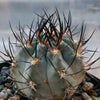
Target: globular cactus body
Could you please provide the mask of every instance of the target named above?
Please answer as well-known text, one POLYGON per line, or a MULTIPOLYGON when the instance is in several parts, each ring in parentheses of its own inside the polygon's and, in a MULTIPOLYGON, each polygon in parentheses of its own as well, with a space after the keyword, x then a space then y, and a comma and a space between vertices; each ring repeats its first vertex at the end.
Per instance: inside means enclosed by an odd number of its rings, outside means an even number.
POLYGON ((61 100, 67 98, 71 98, 78 86, 82 81, 84 78, 86 72, 85 67, 86 66, 82 58, 82 57, 81 53, 85 51, 86 50, 81 48, 86 44, 87 41, 83 41, 84 30, 84 26, 82 24, 82 27, 80 37, 75 43, 75 41, 72 34, 71 28, 71 24, 70 13, 69 14, 68 20, 67 20, 64 15, 64 21, 65 22, 61 21, 59 14, 57 9, 56 12, 50 16, 48 16, 44 10, 46 18, 41 16, 41 20, 42 21, 38 22, 38 27, 35 31, 32 31, 32 28, 33 22, 30 29, 29 38, 27 39, 24 37, 25 33, 23 35, 20 28, 20 35, 16 34, 12 29, 12 31, 15 37, 20 44, 17 44, 16 51, 16 53, 12 61, 13 69, 11 65, 11 75, 16 86, 20 92, 21 93, 26 96, 34 100, 35 98, 39 98, 39 100, 61 100), (66 90, 70 88, 74 89, 73 90, 73 92, 72 92, 66 93, 66 90), (55 19, 54 15, 55 16, 57 17, 55 19), (33 36, 32 33, 33 32, 33 36))
MULTIPOLYGON (((84 77, 85 73, 84 71, 75 75, 71 75, 68 74, 72 74, 81 71, 79 70, 83 70, 84 65, 81 59, 80 58, 76 58, 73 64, 65 73, 66 74, 64 77, 57 73, 53 66, 53 64, 56 69, 60 69, 62 68, 63 70, 67 68, 72 61, 75 55, 73 55, 73 50, 68 51, 70 50, 68 49, 72 49, 67 43, 63 43, 63 41, 60 46, 62 47, 58 49, 65 48, 60 52, 55 55, 48 51, 46 47, 39 44, 37 46, 37 56, 38 58, 42 57, 35 65, 31 65, 30 63, 21 62, 17 62, 15 68, 11 71, 13 71, 13 76, 17 81, 26 82, 28 81, 22 76, 26 77, 28 80, 28 75, 30 75, 32 79, 35 83, 37 85, 33 88, 36 88, 36 91, 32 90, 37 93, 35 93, 31 92, 31 89, 29 88, 22 90, 23 92, 24 93, 29 96, 32 95, 34 97, 39 97, 38 92, 42 97, 50 99, 57 98, 63 98, 65 89, 71 85, 74 86, 81 83, 84 77), (19 70, 22 74, 23 72, 23 76, 20 75, 19 72, 19 70), (48 60, 49 58, 50 60, 50 61, 48 60), (51 60, 52 64, 50 62, 51 60), (43 80, 41 79, 42 77, 43 79, 43 80)), ((26 56, 26 53, 23 54, 23 47, 19 52, 15 58, 16 58, 16 60, 31 62, 29 57, 26 56)), ((17 88, 22 88, 27 87, 27 84, 16 83, 16 85, 19 87, 17 88)), ((27 48, 27 49, 30 53, 30 48, 32 47, 27 48)), ((33 54, 31 54, 34 58, 34 51, 33 49, 33 54)), ((62 73, 63 75, 63 72, 62 73)))

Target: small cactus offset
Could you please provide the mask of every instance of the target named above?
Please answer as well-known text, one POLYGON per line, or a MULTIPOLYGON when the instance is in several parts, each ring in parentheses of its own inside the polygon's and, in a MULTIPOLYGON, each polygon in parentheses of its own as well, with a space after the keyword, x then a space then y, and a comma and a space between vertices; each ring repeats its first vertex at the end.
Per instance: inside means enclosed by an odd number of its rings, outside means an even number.
MULTIPOLYGON (((31 26, 27 26, 29 29, 29 35, 25 32, 23 27, 22 27, 19 22, 19 33, 14 32, 10 23, 10 27, 16 40, 16 43, 14 44, 9 40, 9 51, 6 47, 4 42, 3 42, 5 50, 5 53, 0 51, 0 52, 11 59, 9 60, 10 66, 10 76, 15 84, 16 87, 21 94, 33 100, 63 100, 69 99, 73 96, 77 89, 79 85, 84 79, 85 75, 90 68, 91 65, 96 62, 99 58, 94 61, 90 63, 89 62, 96 51, 95 50, 93 54, 86 63, 83 59, 83 54, 87 52, 87 48, 84 47, 85 45, 89 40, 93 34, 94 32, 91 35, 87 40, 84 39, 85 33, 85 26, 83 23, 80 32, 76 34, 74 31, 77 27, 77 26, 73 28, 71 26, 71 15, 69 11, 68 17, 67 19, 64 13, 63 16, 63 20, 61 20, 60 15, 57 8, 55 12, 51 14, 47 14, 45 10, 44 11, 44 16, 37 14, 38 18, 39 16, 37 23, 36 21, 36 25, 34 25, 34 21, 33 20, 31 26), (13 46, 14 45, 16 50, 14 53, 13 46), (33 30, 33 26, 35 26, 35 30, 34 28, 33 30)), ((5 61, 6 61, 2 56, 1 58, 5 61)))

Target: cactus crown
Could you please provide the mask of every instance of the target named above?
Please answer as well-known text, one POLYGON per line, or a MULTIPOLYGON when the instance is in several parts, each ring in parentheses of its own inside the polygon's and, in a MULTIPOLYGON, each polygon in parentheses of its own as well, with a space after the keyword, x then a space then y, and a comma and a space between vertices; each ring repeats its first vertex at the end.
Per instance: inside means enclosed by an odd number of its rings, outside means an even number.
MULTIPOLYGON (((35 30, 34 28, 33 30, 34 22, 33 20, 31 24, 31 25, 26 27, 30 28, 29 29, 29 35, 25 32, 23 27, 22 27, 19 22, 19 33, 14 32, 10 23, 10 27, 14 36, 17 42, 13 45, 16 45, 16 51, 14 51, 13 46, 9 37, 9 50, 7 49, 3 39, 4 50, 5 48, 5 53, 1 51, 0 52, 4 55, 11 59, 7 62, 11 64, 10 65, 11 75, 9 75, 15 83, 19 91, 26 96, 33 99, 37 97, 49 100, 52 99, 59 99, 70 98, 73 94, 77 88, 78 86, 82 81, 84 78, 86 72, 87 74, 87 70, 91 69, 90 66, 98 60, 100 59, 98 58, 94 61, 90 63, 89 62, 97 50, 93 51, 93 54, 86 63, 83 60, 84 56, 82 55, 87 52, 87 48, 84 47, 85 45, 90 39, 94 33, 94 30, 90 37, 86 40, 85 39, 85 33, 86 25, 85 27, 83 22, 81 29, 82 30, 78 33, 74 33, 78 26, 71 28, 71 15, 70 11, 67 19, 64 13, 63 14, 63 20, 61 20, 58 10, 56 8, 56 11, 52 14, 48 15, 44 9, 44 15, 42 16, 38 14, 39 18, 36 24, 35 30), (65 91, 70 88, 71 89, 75 89, 72 93, 67 91, 67 94, 65 91)), ((1 56, 0 56, 4 61, 8 61, 6 59, 1 56)))

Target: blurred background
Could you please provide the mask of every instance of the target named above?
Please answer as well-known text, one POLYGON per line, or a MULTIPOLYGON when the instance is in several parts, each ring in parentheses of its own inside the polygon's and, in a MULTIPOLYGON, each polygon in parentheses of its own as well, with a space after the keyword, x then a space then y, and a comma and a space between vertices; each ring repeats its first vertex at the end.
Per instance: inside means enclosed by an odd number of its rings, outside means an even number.
MULTIPOLYGON (((92 33, 94 29, 96 29, 95 33, 87 45, 89 49, 95 50, 97 48, 99 49, 97 50, 100 51, 100 16, 100 0, 0 0, 0 50, 4 51, 2 44, 2 38, 4 38, 5 42, 5 43, 7 46, 8 38, 9 36, 11 39, 11 41, 14 41, 14 39, 11 31, 9 25, 9 21, 10 21, 14 30, 16 30, 17 25, 18 27, 19 19, 20 21, 22 26, 26 25, 30 25, 33 19, 37 17, 36 16, 34 13, 35 12, 41 14, 43 9, 44 8, 48 9, 48 11, 49 13, 54 11, 56 7, 62 15, 62 12, 65 12, 66 17, 67 16, 70 9, 72 16, 72 25, 78 25, 78 23, 80 27, 83 21, 87 24, 87 28, 86 32, 87 36, 91 34, 92 33)), ((90 70, 91 73, 100 78, 100 69, 96 69, 94 70, 90 70)), ((93 57, 95 58, 91 59, 93 60, 100 56, 100 52, 99 52, 93 57)), ((100 61, 97 62, 97 63, 92 66, 95 67, 96 67, 100 65, 100 61)), ((91 54, 88 55, 88 56, 89 57, 91 54)), ((1 57, 0 60, 1 62, 1 57)))

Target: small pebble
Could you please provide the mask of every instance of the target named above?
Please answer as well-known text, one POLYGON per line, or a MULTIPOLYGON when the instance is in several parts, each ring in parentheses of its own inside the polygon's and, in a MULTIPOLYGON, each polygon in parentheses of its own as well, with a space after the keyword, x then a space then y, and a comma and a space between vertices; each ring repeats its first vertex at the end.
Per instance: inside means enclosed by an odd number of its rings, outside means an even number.
POLYGON ((11 95, 11 90, 9 89, 5 89, 7 88, 3 89, 0 93, 0 98, 8 99, 7 98, 10 93, 11 95))
POLYGON ((7 87, 11 87, 11 84, 9 83, 5 83, 6 88, 7 87))
POLYGON ((0 98, 2 98, 6 99, 8 96, 8 94, 6 90, 2 90, 0 93, 0 98))
POLYGON ((93 86, 93 84, 89 82, 85 82, 84 86, 83 87, 84 92, 85 91, 89 91, 89 90, 93 89, 94 84, 93 86))
POLYGON ((35 100, 39 100, 37 96, 35 99, 35 100))
POLYGON ((4 84, 7 80, 7 77, 9 73, 9 68, 4 66, 4 67, 1 68, 0 77, 0 84, 4 84))
POLYGON ((6 76, 1 76, 0 79, 0 84, 2 84, 6 82, 6 76))
POLYGON ((75 97, 74 97, 70 100, 82 100, 81 97, 77 96, 75 97))
POLYGON ((2 67, 1 72, 1 76, 7 76, 8 73, 9 75, 9 68, 7 67, 2 67))
POLYGON ((14 96, 12 97, 11 97, 7 100, 20 100, 20 97, 18 96, 14 96))
POLYGON ((10 94, 11 94, 11 90, 9 89, 7 89, 7 93, 10 94))
POLYGON ((83 95, 82 96, 84 100, 92 100, 92 98, 85 92, 81 94, 83 95))
POLYGON ((0 100, 6 100, 3 98, 4 97, 0 98, 0 100))

